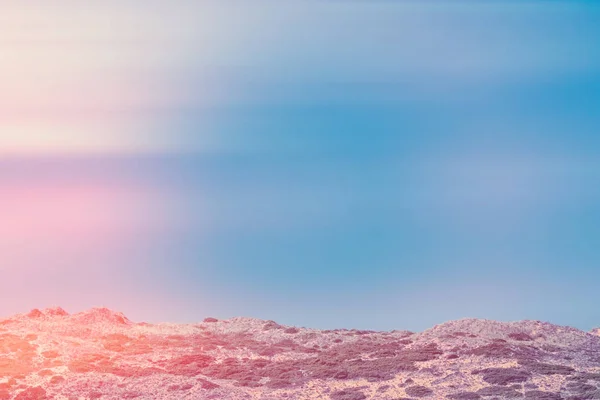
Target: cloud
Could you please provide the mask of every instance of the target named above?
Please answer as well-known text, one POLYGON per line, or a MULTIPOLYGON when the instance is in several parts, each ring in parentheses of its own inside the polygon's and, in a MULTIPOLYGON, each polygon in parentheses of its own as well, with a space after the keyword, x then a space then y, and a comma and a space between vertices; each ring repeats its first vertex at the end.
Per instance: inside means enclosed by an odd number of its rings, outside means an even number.
POLYGON ((594 21, 599 9, 565 4, 532 2, 527 4, 458 2, 451 5, 435 2, 322 2, 283 3, 271 1, 225 3, 178 1, 167 3, 131 1, 109 1, 91 5, 62 0, 51 5, 3 4, 0 8, 0 24, 4 27, 0 43, 0 123, 3 127, 0 142, 0 153, 83 152, 213 150, 236 145, 236 133, 222 132, 219 119, 235 119, 235 106, 252 107, 258 104, 283 104, 300 100, 306 104, 359 101, 366 95, 370 104, 401 100, 402 104, 443 99, 450 103, 463 90, 477 89, 478 85, 498 86, 507 81, 547 80, 559 76, 599 71, 600 53, 587 39, 599 33, 594 21), (383 85, 356 90, 356 85, 368 83, 383 85))
MULTIPOLYGON (((173 82, 174 78, 190 67, 198 75, 207 69, 197 63, 189 65, 189 54, 209 60, 212 54, 227 53, 227 43, 218 38, 228 26, 226 19, 220 19, 211 3, 195 6, 185 2, 163 6, 132 1, 120 2, 106 2, 84 5, 69 1, 59 1, 51 5, 5 4, 0 5, 0 25, 4 28, 0 43, 0 155, 59 153, 67 154, 152 152, 189 149, 190 143, 183 143, 169 126, 178 115, 172 111, 179 107, 181 95, 173 82)), ((193 144, 198 151, 213 147, 214 137, 209 137, 207 123, 196 127, 204 132, 196 137, 193 144)), ((207 86, 198 98, 209 98, 214 95, 207 86)))

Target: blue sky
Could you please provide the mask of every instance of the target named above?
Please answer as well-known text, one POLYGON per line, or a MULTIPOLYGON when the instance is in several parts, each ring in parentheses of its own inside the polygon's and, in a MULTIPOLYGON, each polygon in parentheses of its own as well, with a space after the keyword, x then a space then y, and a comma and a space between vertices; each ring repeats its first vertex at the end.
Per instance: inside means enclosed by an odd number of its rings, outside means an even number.
MULTIPOLYGON (((99 96, 55 103, 36 95, 14 106, 13 113, 42 109, 57 115, 83 115, 61 149, 54 138, 39 144, 54 150, 23 155, 39 137, 21 141, 0 133, 0 143, 11 149, 0 161, 0 187, 16 201, 4 204, 5 215, 15 215, 15 226, 34 209, 39 215, 64 214, 64 219, 38 218, 14 235, 11 227, 0 231, 12 279, 0 282, 0 312, 7 314, 57 303, 72 311, 100 304, 123 311, 135 320, 193 322, 210 315, 222 318, 241 315, 318 328, 423 329, 454 318, 475 317, 504 320, 537 319, 589 329, 600 324, 600 268, 600 29, 600 6, 593 2, 369 2, 357 1, 231 4, 177 2, 148 11, 140 2, 128 1, 126 14, 112 37, 87 30, 86 19, 122 14, 121 5, 109 2, 51 41, 22 44, 22 52, 38 56, 62 49, 60 40, 85 32, 73 50, 85 45, 90 54, 101 54, 86 64, 58 64, 47 74, 68 88, 99 96), (127 92, 96 92, 105 79, 109 86, 122 81, 127 92), (135 22, 149 35, 136 37, 125 27, 135 22), (51 203, 83 205, 78 215, 51 203), (21 201, 31 190, 40 194, 32 206, 21 201), (192 15, 207 15, 205 27, 197 28, 192 15), (166 13, 164 24, 157 28, 156 13, 166 13), (132 56, 123 37, 131 39, 136 52, 132 56), (102 136, 109 128, 116 139, 111 142, 102 136), (82 80, 66 75, 73 68, 82 80), (20 251, 15 236, 27 243, 20 251), (89 154, 99 146, 110 150, 89 154), (144 129, 124 128, 126 122, 144 129)), ((63 125, 40 117, 42 125, 61 133, 63 125)), ((65 19, 70 15, 66 4, 51 16, 65 19)))

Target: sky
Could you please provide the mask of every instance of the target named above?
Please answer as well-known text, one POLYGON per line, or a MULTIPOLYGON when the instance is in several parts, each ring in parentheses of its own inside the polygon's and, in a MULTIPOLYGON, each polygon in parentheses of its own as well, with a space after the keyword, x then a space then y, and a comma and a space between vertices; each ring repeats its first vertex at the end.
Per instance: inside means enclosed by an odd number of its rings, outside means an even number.
POLYGON ((168 2, 131 0, 94 2, 61 1, 0 3, 0 316, 57 305, 73 313, 99 305, 122 311, 134 321, 196 322, 206 317, 248 316, 313 328, 406 329, 418 331, 452 319, 471 317, 502 320, 542 320, 587 330, 600 325, 600 47, 600 4, 592 1, 389 1, 336 0, 229 2, 176 0, 168 2))

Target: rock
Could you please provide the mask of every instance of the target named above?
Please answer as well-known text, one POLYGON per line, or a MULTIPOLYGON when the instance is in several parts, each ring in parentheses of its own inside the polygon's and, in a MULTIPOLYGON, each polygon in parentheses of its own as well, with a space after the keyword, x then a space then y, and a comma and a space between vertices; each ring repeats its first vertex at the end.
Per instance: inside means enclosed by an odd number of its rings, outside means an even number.
POLYGON ((0 400, 51 399, 63 394, 65 399, 140 398, 160 398, 166 400, 178 400, 182 398, 246 400, 252 396, 265 399, 292 399, 304 397, 306 388, 318 388, 320 398, 333 400, 398 399, 498 400, 502 399, 577 400, 600 399, 600 338, 578 330, 535 321, 509 323, 471 319, 447 322, 421 333, 401 331, 381 332, 366 330, 320 330, 282 326, 273 321, 239 317, 222 321, 209 317, 201 324, 134 324, 121 313, 98 307, 71 316, 58 306, 12 317, 0 326, 0 400), (558 389, 548 391, 548 382, 558 389))

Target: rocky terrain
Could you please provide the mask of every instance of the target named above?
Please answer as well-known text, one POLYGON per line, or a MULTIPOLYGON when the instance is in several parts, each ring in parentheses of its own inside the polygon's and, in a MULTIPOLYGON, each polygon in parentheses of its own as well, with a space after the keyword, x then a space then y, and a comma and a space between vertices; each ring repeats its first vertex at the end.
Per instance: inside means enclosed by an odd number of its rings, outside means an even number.
POLYGON ((505 323, 486 320, 468 319, 445 323, 420 333, 404 331, 320 330, 282 326, 275 322, 248 318, 234 318, 227 320, 205 319, 202 323, 185 325, 134 323, 120 313, 101 308, 70 315, 58 307, 19 315, 0 321, 0 399, 24 400, 31 399, 298 399, 360 400, 365 399, 397 400, 402 399, 510 399, 569 400, 600 399, 600 334, 598 330, 588 333, 572 328, 536 321, 505 323))

